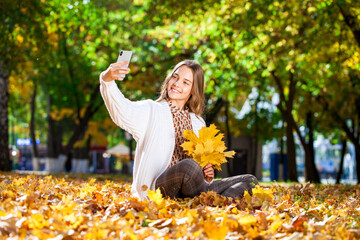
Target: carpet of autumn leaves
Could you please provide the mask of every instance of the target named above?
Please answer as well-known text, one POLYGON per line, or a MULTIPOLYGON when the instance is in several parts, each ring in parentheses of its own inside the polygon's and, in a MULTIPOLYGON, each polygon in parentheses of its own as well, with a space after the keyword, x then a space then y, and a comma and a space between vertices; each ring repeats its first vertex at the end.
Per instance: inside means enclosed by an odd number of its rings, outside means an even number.
POLYGON ((140 201, 130 195, 130 182, 119 179, 80 178, 74 175, 47 176, 25 175, 6 173, 0 173, 0 239, 192 239, 360 239, 360 186, 297 184, 260 184, 252 196, 248 195, 241 199, 233 199, 222 197, 210 191, 192 199, 172 200, 162 197, 159 191, 150 191, 148 200, 140 201))

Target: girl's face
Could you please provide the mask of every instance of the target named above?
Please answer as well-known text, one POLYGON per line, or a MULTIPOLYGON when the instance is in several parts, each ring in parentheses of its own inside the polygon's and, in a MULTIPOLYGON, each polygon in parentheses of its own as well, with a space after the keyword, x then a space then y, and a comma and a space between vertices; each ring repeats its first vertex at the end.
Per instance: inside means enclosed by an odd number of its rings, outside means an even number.
POLYGON ((185 104, 190 97, 193 84, 193 75, 192 70, 188 67, 184 65, 178 68, 173 74, 168 84, 168 85, 167 89, 169 98, 174 102, 180 103, 177 106, 181 105, 183 107, 179 107, 182 109, 185 104))

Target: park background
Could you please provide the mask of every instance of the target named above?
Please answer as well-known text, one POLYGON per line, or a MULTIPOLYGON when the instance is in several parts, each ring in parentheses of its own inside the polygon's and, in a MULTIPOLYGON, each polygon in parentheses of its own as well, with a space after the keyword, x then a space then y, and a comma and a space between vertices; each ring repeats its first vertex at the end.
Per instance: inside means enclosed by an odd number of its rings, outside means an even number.
POLYGON ((276 169, 285 170, 282 179, 291 181, 334 182, 352 183, 359 182, 360 166, 360 87, 360 2, 347 0, 279 1, 266 0, 252 1, 93 1, 43 0, 17 1, 1 0, 0 49, 0 170, 41 170, 54 173, 63 171, 131 173, 131 154, 135 142, 112 122, 99 93, 99 74, 115 61, 121 49, 133 51, 130 72, 124 81, 117 85, 130 100, 156 99, 162 82, 171 67, 182 59, 196 59, 205 69, 206 93, 205 119, 208 125, 214 122, 225 135, 226 147, 237 152, 235 159, 222 166, 223 170, 217 176, 251 173, 264 180, 272 180, 269 171, 276 175, 276 169), (115 158, 105 151, 120 144, 130 147, 129 152, 115 158), (120 171, 119 165, 128 166, 120 171))

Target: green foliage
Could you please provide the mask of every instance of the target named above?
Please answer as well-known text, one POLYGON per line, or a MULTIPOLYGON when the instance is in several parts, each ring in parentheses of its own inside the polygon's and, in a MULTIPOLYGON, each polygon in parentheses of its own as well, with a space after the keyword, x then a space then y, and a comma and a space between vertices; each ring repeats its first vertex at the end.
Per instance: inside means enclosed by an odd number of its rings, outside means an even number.
MULTIPOLYGON (((237 121, 235 114, 231 114, 232 133, 257 133, 257 138, 265 140, 283 135, 281 124, 283 120, 279 110, 263 107, 272 102, 273 95, 283 96, 279 105, 286 107, 286 101, 292 102, 292 114, 299 125, 303 125, 307 112, 314 112, 315 130, 336 138, 341 134, 339 122, 333 118, 333 111, 338 112, 342 119, 351 119, 358 121, 358 111, 354 111, 354 106, 359 105, 360 60, 359 47, 341 12, 341 6, 354 16, 360 16, 360 3, 342 0, 325 1, 277 1, 273 0, 259 1, 116 1, 95 1, 54 0, 42 2, 34 1, 27 3, 17 1, 9 3, 8 8, 15 16, 3 15, 1 29, 7 40, 0 42, 1 50, 6 42, 16 42, 22 51, 11 54, 14 63, 23 68, 13 71, 11 76, 21 76, 26 81, 36 79, 42 87, 38 101, 46 101, 48 93, 53 99, 52 109, 74 108, 74 118, 68 123, 64 118, 64 129, 70 134, 75 123, 73 119, 79 118, 82 109, 90 104, 90 94, 97 86, 99 73, 115 62, 120 49, 134 50, 130 73, 119 86, 126 96, 133 100, 156 98, 162 81, 170 68, 183 58, 194 58, 204 67, 206 78, 206 89, 209 107, 220 97, 230 101, 230 107, 239 111, 252 91, 256 89, 259 97, 249 100, 252 109, 241 121, 237 121), (31 63, 24 74, 24 61, 31 63), (280 84, 275 81, 274 74, 280 79, 280 84), (324 98, 328 104, 328 108, 324 108, 324 98), (40 42, 35 36, 44 36, 40 42)), ((100 122, 108 116, 107 110, 103 106, 93 120, 100 122)), ((21 105, 21 92, 14 92, 11 99, 18 99, 14 109, 21 105)), ((42 104, 38 114, 44 119, 46 105, 42 104)), ((95 104, 102 104, 101 99, 97 98, 95 104)), ((220 117, 226 114, 221 110, 220 117)))

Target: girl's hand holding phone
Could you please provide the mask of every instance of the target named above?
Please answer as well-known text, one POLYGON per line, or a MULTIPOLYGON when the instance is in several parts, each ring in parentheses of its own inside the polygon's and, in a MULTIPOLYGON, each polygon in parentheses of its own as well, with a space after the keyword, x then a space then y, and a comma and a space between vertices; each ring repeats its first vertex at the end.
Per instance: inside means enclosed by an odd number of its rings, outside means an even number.
POLYGON ((112 63, 107 70, 102 73, 102 79, 107 82, 114 81, 112 80, 117 80, 122 81, 130 70, 127 66, 128 66, 129 62, 127 61, 123 62, 112 63))

